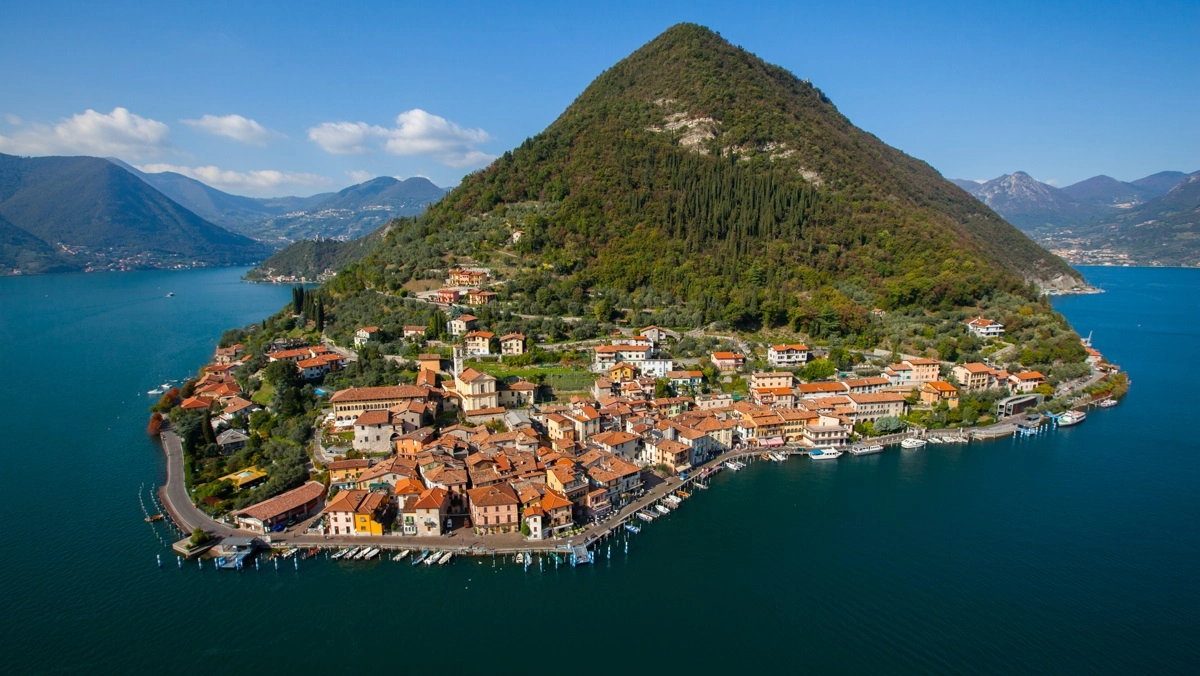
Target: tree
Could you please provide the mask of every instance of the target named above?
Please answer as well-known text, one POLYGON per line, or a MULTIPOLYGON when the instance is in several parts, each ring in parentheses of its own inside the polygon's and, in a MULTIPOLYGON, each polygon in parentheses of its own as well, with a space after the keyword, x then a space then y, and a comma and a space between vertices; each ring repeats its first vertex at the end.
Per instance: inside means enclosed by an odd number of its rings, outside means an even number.
POLYGON ((193 531, 189 540, 190 544, 193 548, 200 546, 206 543, 210 540, 209 534, 199 527, 196 527, 193 531))
POLYGON ((263 371, 263 378, 265 382, 269 383, 278 389, 286 387, 288 388, 298 386, 301 381, 299 370, 295 363, 287 360, 280 360, 269 363, 263 371))
POLYGON ((836 371, 836 367, 833 362, 823 359, 818 359, 810 362, 806 365, 802 373, 802 377, 809 381, 815 381, 829 378, 835 375, 836 371))
POLYGON ((896 433, 902 431, 906 426, 904 422, 899 418, 894 416, 884 416, 875 421, 874 426, 874 430, 876 434, 883 435, 896 433))
POLYGON ((615 307, 609 298, 601 298, 594 306, 593 311, 597 320, 601 322, 606 322, 610 320, 615 312, 615 307))
POLYGON ((655 380, 655 398, 664 398, 672 396, 672 392, 670 382, 670 380, 666 378, 659 378, 655 380))
POLYGON ((152 415, 148 424, 147 433, 150 436, 158 436, 160 432, 163 419, 163 414, 156 410, 152 415))

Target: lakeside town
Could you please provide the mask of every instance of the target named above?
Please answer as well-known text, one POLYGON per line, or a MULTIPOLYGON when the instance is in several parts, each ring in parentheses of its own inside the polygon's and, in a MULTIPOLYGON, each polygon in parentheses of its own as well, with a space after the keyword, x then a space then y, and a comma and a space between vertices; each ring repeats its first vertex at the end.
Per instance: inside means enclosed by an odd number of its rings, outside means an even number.
MULTIPOLYGON (((928 357, 785 342, 760 345, 732 336, 698 357, 676 357, 685 334, 655 325, 617 331, 602 339, 559 347, 572 357, 541 366, 526 363, 531 351, 549 348, 518 332, 497 336, 469 311, 494 304, 497 293, 486 288, 487 270, 452 270, 446 287, 426 292, 427 302, 449 313, 439 340, 427 325, 404 325, 394 338, 378 326, 359 326, 344 346, 322 333, 274 338, 254 350, 239 342, 218 347, 210 364, 180 390, 163 390, 150 430, 172 440, 188 470, 175 473, 178 485, 188 476, 187 491, 163 488, 164 509, 191 538, 180 551, 199 553, 219 535, 277 543, 353 543, 356 538, 389 538, 418 547, 450 536, 480 551, 591 539, 633 519, 656 499, 675 497, 684 483, 709 474, 727 457, 765 454, 774 460, 798 453, 824 460, 883 451, 890 444, 915 449, 927 444, 1021 433, 1045 423, 1076 424, 1089 403, 1113 404, 1128 385, 1125 376, 1085 340, 1086 365, 1067 380, 1032 370, 1009 370, 993 360, 957 362, 928 357), (411 382, 332 389, 326 382, 363 368, 362 362, 386 337, 424 350, 412 358, 388 355, 383 361, 411 375, 411 382)), ((966 336, 992 348, 1004 347, 1005 327, 998 319, 976 316, 961 321, 966 336)), ((296 319, 310 330, 320 325, 324 307, 298 290, 296 319)))

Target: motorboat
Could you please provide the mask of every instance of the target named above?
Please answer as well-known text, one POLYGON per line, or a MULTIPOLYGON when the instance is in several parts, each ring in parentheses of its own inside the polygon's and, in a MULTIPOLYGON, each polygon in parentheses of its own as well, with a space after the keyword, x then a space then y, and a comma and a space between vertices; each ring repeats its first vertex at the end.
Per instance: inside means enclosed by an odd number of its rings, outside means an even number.
POLYGON ((843 451, 839 449, 815 449, 810 452, 810 458, 813 460, 830 460, 839 458, 843 453, 843 451))
POLYGON ((918 449, 923 447, 926 445, 926 441, 922 439, 910 437, 901 441, 901 447, 907 449, 918 449))
POLYGON ((883 451, 884 447, 878 444, 869 446, 865 444, 856 444, 850 447, 850 453, 856 456, 875 454, 883 451))
POLYGON ((1069 426, 1078 424, 1082 422, 1086 419, 1086 413, 1074 410, 1069 410, 1061 415, 1058 419, 1058 426, 1069 426))

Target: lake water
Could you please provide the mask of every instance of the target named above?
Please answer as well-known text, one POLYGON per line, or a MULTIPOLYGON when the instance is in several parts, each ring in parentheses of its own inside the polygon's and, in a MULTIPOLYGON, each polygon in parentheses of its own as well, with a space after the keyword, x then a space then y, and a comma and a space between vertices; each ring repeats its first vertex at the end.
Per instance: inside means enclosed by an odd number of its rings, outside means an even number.
POLYGON ((233 573, 177 567, 159 538, 169 534, 142 521, 138 487, 165 480, 162 450, 144 434, 150 390, 165 379, 184 377, 208 359, 222 328, 255 322, 290 300, 289 288, 240 284, 241 269, 0 278, 0 336, 7 348, 0 495, 6 528, 0 543, 0 648, 4 672, 172 673, 352 669, 583 673, 751 671, 882 673, 1191 673, 1200 663, 1199 497, 1200 449, 1189 437, 1192 369, 1180 364, 1200 337, 1200 270, 1086 268, 1089 280, 1110 292, 1055 301, 1082 334, 1094 329, 1096 347, 1133 374, 1134 388, 1125 402, 1072 428, 1032 439, 936 447, 814 464, 803 458, 722 475, 670 517, 660 520, 592 566, 524 570, 465 558, 434 569, 390 562, 303 562, 301 568, 233 573))

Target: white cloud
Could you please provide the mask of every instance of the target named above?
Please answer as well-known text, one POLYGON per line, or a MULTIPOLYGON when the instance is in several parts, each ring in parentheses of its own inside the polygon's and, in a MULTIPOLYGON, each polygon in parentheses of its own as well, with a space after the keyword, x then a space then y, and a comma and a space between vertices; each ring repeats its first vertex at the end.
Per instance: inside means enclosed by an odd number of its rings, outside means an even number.
POLYGON ((1052 186, 1056 187, 1060 184, 1060 180, 1057 178, 1052 178, 1042 181, 1042 182, 1052 186))
POLYGON ((381 127, 368 125, 362 122, 355 123, 349 122, 327 122, 308 130, 308 138, 328 153, 341 155, 360 154, 367 154, 370 150, 368 145, 372 138, 386 135, 387 130, 381 127))
POLYGON ((16 126, 20 126, 23 122, 22 118, 17 115, 13 114, 5 114, 4 119, 9 125, 16 126))
POLYGON ((413 109, 401 113, 397 116, 394 127, 387 128, 362 122, 327 122, 309 129, 308 138, 327 152, 334 154, 366 154, 377 147, 390 154, 402 156, 428 156, 450 167, 480 166, 495 158, 476 147, 492 139, 484 129, 465 128, 444 118, 419 109, 413 109))
POLYGON ((146 173, 175 172, 193 178, 216 188, 233 192, 266 195, 278 194, 280 189, 298 189, 327 186, 333 183, 329 178, 315 174, 269 170, 261 170, 242 172, 221 169, 211 165, 192 167, 174 165, 162 163, 154 163, 136 167, 146 173))
POLYGON ((346 172, 350 179, 356 184, 368 181, 376 177, 376 175, 370 172, 363 170, 354 170, 346 172))
POLYGON ((220 116, 206 114, 199 119, 187 120, 181 120, 184 124, 204 132, 233 139, 245 143, 254 145, 265 146, 271 141, 283 137, 281 133, 268 129, 255 120, 235 114, 220 116))
POLYGON ((156 156, 165 148, 169 129, 165 123, 136 115, 122 107, 118 107, 108 114, 102 114, 90 109, 63 120, 54 126, 42 125, 30 125, 9 136, 0 136, 0 151, 28 155, 74 154, 136 158, 156 156))

